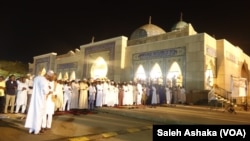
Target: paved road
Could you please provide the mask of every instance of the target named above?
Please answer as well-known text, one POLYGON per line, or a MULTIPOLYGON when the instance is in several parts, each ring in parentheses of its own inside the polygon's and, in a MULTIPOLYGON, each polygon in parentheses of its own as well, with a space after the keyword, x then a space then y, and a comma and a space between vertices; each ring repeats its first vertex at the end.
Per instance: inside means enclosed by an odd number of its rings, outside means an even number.
POLYGON ((28 129, 24 128, 25 119, 21 119, 26 115, 18 114, 10 114, 0 115, 2 117, 0 121, 0 141, 28 141, 32 140, 39 141, 66 141, 73 140, 71 141, 80 140, 93 139, 98 140, 108 138, 112 136, 120 135, 129 138, 132 140, 137 137, 138 138, 142 136, 131 134, 137 132, 141 134, 145 132, 144 134, 148 135, 141 138, 146 141, 151 137, 152 127, 153 122, 149 121, 122 116, 100 112, 94 112, 96 113, 82 114, 78 115, 70 114, 66 114, 54 116, 53 120, 52 129, 47 131, 43 135, 38 135, 28 134, 28 129))

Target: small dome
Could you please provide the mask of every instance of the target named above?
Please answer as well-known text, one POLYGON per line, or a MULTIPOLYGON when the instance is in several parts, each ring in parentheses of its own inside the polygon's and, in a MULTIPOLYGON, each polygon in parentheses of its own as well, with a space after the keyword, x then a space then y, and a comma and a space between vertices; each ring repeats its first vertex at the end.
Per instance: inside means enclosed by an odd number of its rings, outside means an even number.
POLYGON ((171 29, 171 31, 181 30, 182 29, 186 26, 189 25, 184 21, 182 19, 182 12, 181 14, 180 21, 175 24, 171 29))
POLYGON ((142 26, 134 31, 131 35, 130 38, 130 40, 142 38, 153 36, 162 34, 166 33, 163 29, 156 25, 152 24, 151 23, 151 18, 150 16, 149 23, 150 24, 147 24, 143 26, 142 26))
POLYGON ((183 28, 188 25, 187 23, 183 21, 180 21, 176 23, 171 29, 171 31, 181 30, 183 28))

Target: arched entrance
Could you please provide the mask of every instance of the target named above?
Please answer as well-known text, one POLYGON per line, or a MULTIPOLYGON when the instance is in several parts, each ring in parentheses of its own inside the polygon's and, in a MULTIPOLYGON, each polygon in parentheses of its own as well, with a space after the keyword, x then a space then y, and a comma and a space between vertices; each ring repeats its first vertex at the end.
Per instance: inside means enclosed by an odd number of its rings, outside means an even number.
POLYGON ((207 65, 205 73, 205 89, 210 90, 214 84, 214 71, 212 70, 215 70, 215 66, 213 62, 212 61, 211 59, 207 65))
POLYGON ((249 83, 249 72, 247 63, 244 61, 241 69, 241 76, 242 78, 246 78, 248 81, 249 83))
POLYGON ((98 57, 94 62, 92 66, 91 67, 91 78, 95 78, 93 79, 100 78, 106 78, 108 70, 108 66, 106 62, 102 57, 98 57))
POLYGON ((173 62, 173 63, 168 71, 166 79, 166 83, 167 85, 172 87, 175 86, 182 86, 183 84, 183 77, 181 69, 178 63, 177 62, 173 62))
POLYGON ((241 74, 241 78, 245 78, 245 80, 246 80, 244 84, 242 85, 244 90, 245 90, 245 96, 242 97, 242 102, 244 105, 244 110, 246 110, 247 112, 248 108, 248 101, 249 95, 248 97, 249 93, 249 74, 248 65, 245 60, 242 65, 241 74))
POLYGON ((135 74, 134 81, 141 80, 139 81, 144 81, 144 83, 146 79, 146 75, 144 67, 141 65, 139 65, 135 74))
POLYGON ((163 83, 162 78, 162 71, 158 63, 155 63, 152 69, 151 68, 150 76, 151 82, 154 83, 162 84, 163 83))
POLYGON ((72 71, 69 78, 70 81, 75 80, 76 80, 76 76, 75 71, 72 71))
POLYGON ((68 81, 69 79, 69 77, 68 72, 65 72, 63 77, 63 81, 68 81))

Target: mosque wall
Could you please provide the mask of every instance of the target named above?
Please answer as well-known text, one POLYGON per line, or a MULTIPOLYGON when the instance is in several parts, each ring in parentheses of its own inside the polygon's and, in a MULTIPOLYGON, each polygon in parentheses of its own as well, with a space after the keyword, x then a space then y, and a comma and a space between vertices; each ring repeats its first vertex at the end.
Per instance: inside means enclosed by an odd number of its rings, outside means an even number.
POLYGON ((111 79, 117 81, 119 81, 125 76, 119 75, 122 74, 122 69, 124 68, 125 56, 125 48, 127 45, 127 37, 122 36, 118 37, 117 37, 98 42, 93 42, 93 43, 81 46, 81 52, 84 57, 83 68, 83 76, 86 78, 105 77, 103 76, 99 76, 94 72, 93 72, 95 67, 95 71, 96 70, 106 64, 107 66, 107 75, 104 75, 109 79, 111 79), (104 60, 105 62, 106 63, 101 66, 99 66, 97 61, 98 57, 104 60))
POLYGON ((120 75, 123 74, 124 74, 125 62, 127 59, 126 53, 127 43, 128 38, 124 36, 122 36, 118 38, 117 39, 115 43, 115 50, 114 59, 112 64, 114 69, 113 80, 116 82, 122 82, 120 81, 124 80, 124 75, 120 75))
POLYGON ((60 57, 59 56, 56 60, 55 70, 54 70, 57 74, 58 75, 62 75, 62 79, 66 79, 64 80, 71 79, 82 79, 82 64, 83 60, 81 54, 77 52, 76 53, 70 52, 66 55, 68 56, 60 57), (71 78, 72 76, 73 74, 75 78, 71 78))
POLYGON ((204 75, 205 73, 204 66, 205 61, 204 56, 204 34, 196 34, 198 35, 194 35, 187 37, 183 40, 179 39, 180 41, 178 42, 184 42, 186 45, 186 87, 187 91, 194 90, 203 90, 204 88, 204 75))
POLYGON ((49 70, 54 70, 56 55, 58 54, 54 53, 47 53, 49 54, 45 54, 37 56, 34 57, 34 63, 33 68, 34 66, 33 73, 34 75, 38 75, 39 71, 40 71, 44 68, 46 71, 49 70))
MULTIPOLYGON (((130 40, 125 36, 121 36, 87 44, 80 46, 80 50, 73 52, 71 51, 66 54, 58 56, 54 53, 50 53, 34 57, 34 61, 33 64, 29 64, 29 71, 36 74, 40 68, 54 69, 56 73, 70 73, 74 71, 76 74, 76 79, 91 78, 100 77, 101 69, 106 71, 101 77, 106 77, 117 82, 126 81, 126 82, 145 78, 145 84, 153 80, 165 84, 173 84, 174 78, 175 76, 178 85, 182 85, 185 87, 188 94, 192 91, 198 92, 204 90, 209 90, 214 83, 223 89, 231 92, 231 76, 238 77, 245 77, 249 80, 249 66, 250 58, 238 47, 236 47, 226 40, 222 39, 218 40, 206 33, 197 33, 190 24, 189 24, 182 29, 162 34, 130 40), (103 63, 99 64, 101 60, 103 63)), ((204 96, 206 97, 207 92, 204 92, 204 96)))
POLYGON ((217 40, 216 44, 217 46, 217 75, 216 84, 223 88, 225 88, 225 60, 224 49, 224 45, 222 40, 217 40))
POLYGON ((205 72, 204 78, 205 82, 204 85, 204 89, 209 90, 212 88, 213 84, 215 84, 218 77, 217 76, 217 51, 216 40, 212 37, 205 33, 204 35, 205 43, 204 41, 205 64, 204 68, 205 72))
POLYGON ((126 54, 128 54, 130 59, 128 59, 125 66, 127 66, 126 73, 129 77, 129 80, 133 80, 134 75, 137 69, 140 64, 144 67, 146 75, 150 77, 150 72, 154 64, 157 63, 159 64, 162 71, 163 77, 164 82, 166 83, 166 77, 173 62, 177 62, 180 66, 183 78, 183 84, 188 90, 195 89, 202 90, 204 87, 204 76, 205 72, 204 65, 204 34, 196 34, 198 35, 187 36, 166 40, 162 40, 155 42, 134 45, 132 46, 128 46, 126 50, 126 54), (161 56, 157 56, 157 59, 153 54, 157 54, 157 51, 165 52, 172 51, 170 50, 176 51, 176 54, 168 56, 169 55, 161 56), (138 59, 138 56, 148 57, 148 59, 138 59))

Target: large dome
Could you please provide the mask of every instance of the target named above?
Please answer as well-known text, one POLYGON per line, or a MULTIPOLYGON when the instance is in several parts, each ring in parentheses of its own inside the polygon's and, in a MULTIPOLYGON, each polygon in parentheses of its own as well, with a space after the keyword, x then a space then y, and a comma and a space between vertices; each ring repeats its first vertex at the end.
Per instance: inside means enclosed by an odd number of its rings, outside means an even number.
POLYGON ((149 23, 150 24, 147 24, 143 26, 142 26, 134 31, 131 35, 130 38, 130 40, 142 38, 153 36, 162 34, 166 33, 163 29, 158 26, 157 26, 153 24, 149 23))

